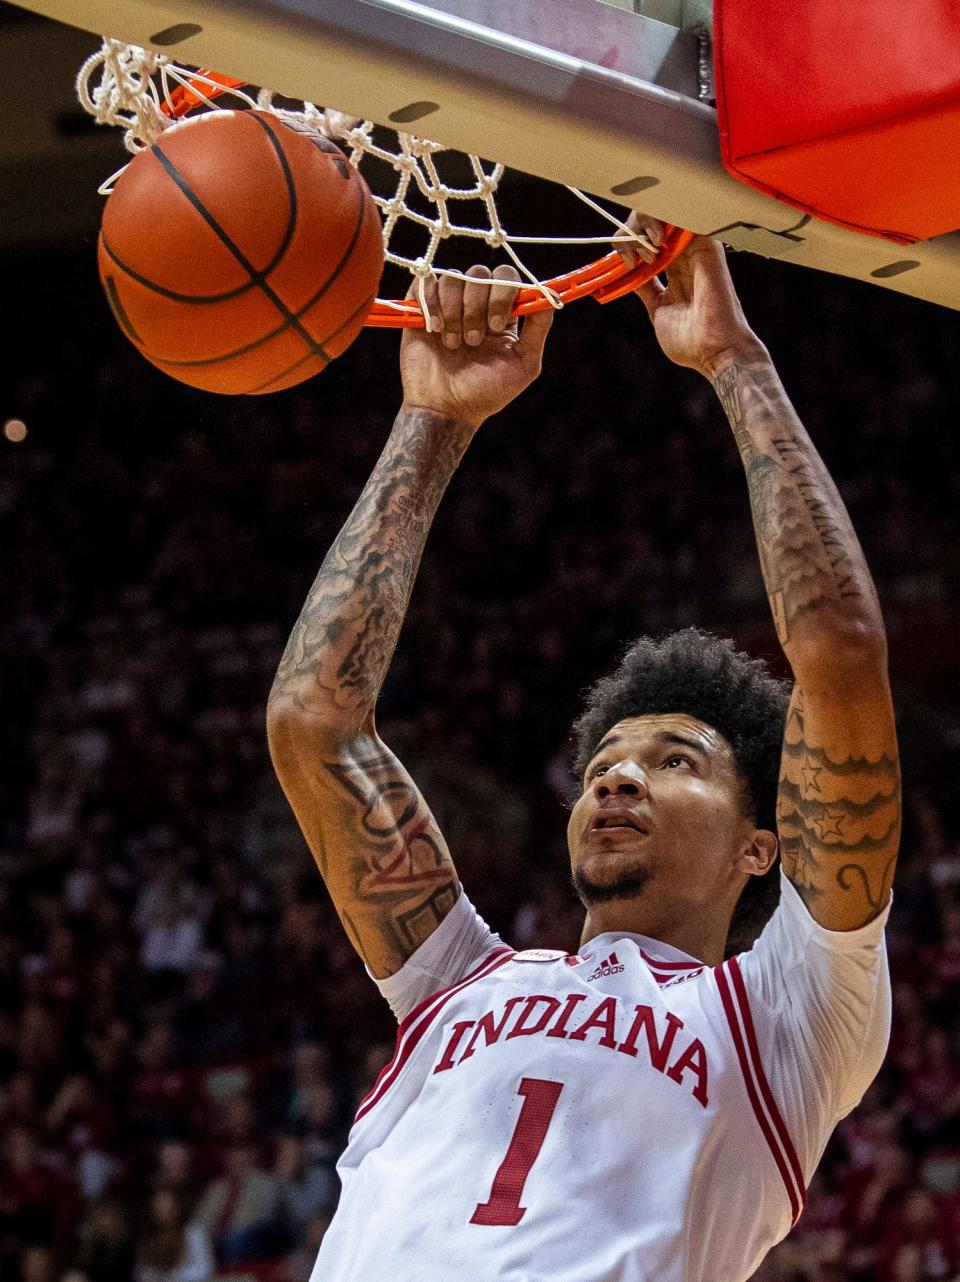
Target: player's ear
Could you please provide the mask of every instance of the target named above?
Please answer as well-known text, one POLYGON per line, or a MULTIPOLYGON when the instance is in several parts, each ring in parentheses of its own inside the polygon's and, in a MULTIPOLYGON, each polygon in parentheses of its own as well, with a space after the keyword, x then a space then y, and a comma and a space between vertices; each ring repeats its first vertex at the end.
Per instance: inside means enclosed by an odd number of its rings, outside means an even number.
POLYGON ((769 871, 777 856, 779 845, 776 834, 767 829, 754 829, 748 846, 742 851, 739 863, 741 871, 753 875, 763 875, 769 871))

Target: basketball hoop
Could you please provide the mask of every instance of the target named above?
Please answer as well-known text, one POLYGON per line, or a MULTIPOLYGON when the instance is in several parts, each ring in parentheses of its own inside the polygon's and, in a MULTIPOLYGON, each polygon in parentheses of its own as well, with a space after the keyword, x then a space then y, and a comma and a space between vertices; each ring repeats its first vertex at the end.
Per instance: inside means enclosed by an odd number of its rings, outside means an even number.
MULTIPOLYGON (((304 102, 299 110, 275 105, 273 92, 262 88, 253 98, 245 82, 205 69, 190 69, 162 55, 106 38, 100 50, 85 61, 77 77, 77 94, 82 105, 98 122, 123 126, 125 146, 134 155, 152 145, 166 129, 194 113, 221 109, 223 97, 248 107, 271 112, 294 129, 316 133, 338 143, 358 170, 365 157, 375 158, 394 171, 397 183, 392 195, 372 194, 382 216, 385 260, 408 271, 415 282, 415 298, 377 299, 365 323, 377 327, 423 328, 427 311, 423 284, 433 274, 466 279, 464 272, 435 262, 441 243, 454 237, 471 237, 506 253, 526 283, 518 290, 513 311, 516 316, 559 307, 589 295, 604 304, 631 292, 669 266, 691 240, 693 233, 667 225, 661 246, 656 245, 590 197, 570 186, 566 189, 615 229, 612 233, 584 237, 514 235, 505 231, 494 201, 505 167, 469 155, 473 186, 453 188, 442 180, 438 158, 448 148, 419 136, 397 132, 397 147, 388 148, 375 139, 373 123, 304 102), (615 250, 563 274, 541 280, 524 262, 516 246, 527 244, 619 244, 638 243, 657 257, 630 268, 615 250), (402 219, 417 225, 427 237, 427 248, 417 257, 404 256, 391 247, 392 234, 402 219), (481 202, 487 219, 485 228, 455 221, 449 207, 463 201, 481 202), (425 214, 409 203, 415 196, 434 212, 425 214)), ((100 194, 109 194, 122 169, 101 185, 100 194)))

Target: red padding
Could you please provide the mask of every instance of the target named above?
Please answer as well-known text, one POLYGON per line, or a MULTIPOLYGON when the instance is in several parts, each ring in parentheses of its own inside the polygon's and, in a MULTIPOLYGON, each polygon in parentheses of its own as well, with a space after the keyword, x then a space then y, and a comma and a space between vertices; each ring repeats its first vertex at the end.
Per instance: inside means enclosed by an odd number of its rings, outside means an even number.
POLYGON ((722 156, 727 170, 740 181, 829 222, 904 244, 960 228, 960 2, 943 0, 714 0, 715 73, 722 156))

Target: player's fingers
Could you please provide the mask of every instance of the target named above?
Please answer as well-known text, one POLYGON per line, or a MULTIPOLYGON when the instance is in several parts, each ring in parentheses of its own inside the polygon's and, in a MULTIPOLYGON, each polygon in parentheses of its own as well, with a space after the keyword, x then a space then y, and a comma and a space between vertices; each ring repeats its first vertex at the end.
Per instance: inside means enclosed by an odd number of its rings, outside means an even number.
MULTIPOLYGON (((463 339, 468 346, 479 346, 486 337, 487 330, 488 307, 490 302, 491 286, 484 284, 466 282, 463 286, 463 339)), ((475 265, 468 269, 466 275, 474 280, 487 281, 491 279, 492 273, 488 267, 481 265, 475 265)))
POLYGON ((652 262, 662 245, 665 223, 638 211, 632 211, 626 221, 626 227, 639 238, 632 241, 619 241, 615 246, 627 266, 632 268, 637 266, 642 262, 652 262))
POLYGON ((660 252, 664 242, 665 226, 664 222, 645 214, 637 214, 634 230, 646 240, 651 248, 638 241, 637 248, 641 258, 648 262, 652 262, 660 252))
POLYGON ((665 286, 656 276, 649 281, 638 287, 634 292, 642 301, 651 320, 662 296, 667 292, 665 286))
POLYGON ((532 368, 535 372, 539 372, 545 343, 554 319, 554 309, 550 308, 544 311, 532 313, 525 317, 516 347, 525 366, 532 368))
POLYGON ((720 241, 704 236, 695 236, 682 254, 667 271, 668 279, 678 272, 684 273, 691 282, 697 276, 716 282, 729 282, 730 278, 724 246, 720 241))
POLYGON ((719 287, 732 291, 733 287, 726 261, 725 251, 721 242, 705 236, 694 236, 686 248, 664 272, 671 287, 687 300, 691 298, 698 280, 708 282, 714 287, 719 287))
MULTIPOLYGON (((643 260, 640 255, 640 241, 625 239, 625 233, 620 232, 614 246, 627 268, 632 269, 640 265, 643 260)), ((626 225, 630 232, 639 232, 638 223, 639 215, 634 211, 627 216, 626 225)))
POLYGON ((460 346, 463 330, 463 304, 464 284, 459 278, 445 275, 440 278, 438 289, 440 306, 443 320, 442 328, 444 345, 453 350, 460 346))
POLYGON ((413 277, 407 292, 406 297, 415 301, 421 306, 421 311, 425 312, 425 327, 428 332, 439 332, 443 327, 443 320, 439 299, 437 277, 432 273, 423 280, 423 293, 422 300, 417 277, 413 277))
POLYGON ((510 326, 513 307, 519 285, 519 273, 512 264, 501 264, 494 269, 492 278, 505 283, 492 286, 489 290, 489 298, 487 310, 487 330, 497 333, 504 332, 510 326))

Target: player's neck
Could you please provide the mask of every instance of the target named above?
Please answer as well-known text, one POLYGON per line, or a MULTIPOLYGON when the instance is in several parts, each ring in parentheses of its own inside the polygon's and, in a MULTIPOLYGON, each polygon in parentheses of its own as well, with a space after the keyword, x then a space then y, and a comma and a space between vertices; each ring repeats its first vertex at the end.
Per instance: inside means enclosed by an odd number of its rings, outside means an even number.
POLYGON ((701 917, 691 921, 688 916, 672 920, 669 914, 651 911, 651 905, 625 900, 594 905, 588 908, 580 943, 581 948, 593 938, 608 932, 626 932, 639 935, 677 949, 689 956, 708 965, 719 965, 723 960, 728 923, 701 917))

